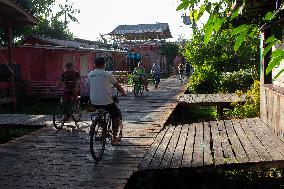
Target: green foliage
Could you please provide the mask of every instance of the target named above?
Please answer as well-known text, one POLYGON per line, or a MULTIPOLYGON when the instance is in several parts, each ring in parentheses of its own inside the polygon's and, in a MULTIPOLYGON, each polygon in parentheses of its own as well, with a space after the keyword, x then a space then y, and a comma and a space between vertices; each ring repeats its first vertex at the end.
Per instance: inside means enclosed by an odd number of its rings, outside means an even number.
POLYGON ((258 38, 244 41, 241 49, 236 53, 232 47, 234 44, 234 38, 228 33, 231 31, 223 31, 218 35, 214 34, 206 46, 203 40, 205 34, 201 32, 195 34, 192 39, 188 41, 184 49, 184 55, 189 63, 194 66, 194 73, 189 84, 190 92, 197 93, 206 93, 229 92, 235 92, 236 89, 243 90, 248 89, 252 83, 254 77, 258 77, 258 73, 256 69, 258 66, 258 38))
MULTIPOLYGON (((271 31, 266 42, 267 45, 263 54, 266 55, 272 48, 277 42, 282 44, 283 30, 280 22, 277 21, 282 12, 282 8, 284 5, 284 1, 277 1, 280 6, 271 6, 272 8, 267 7, 264 14, 255 14, 253 18, 242 14, 250 5, 248 1, 237 1, 237 8, 233 6, 236 1, 232 0, 217 0, 212 3, 211 1, 207 0, 203 1, 197 0, 180 0, 180 4, 177 8, 177 10, 196 10, 205 8, 205 11, 201 13, 203 16, 204 12, 210 15, 206 23, 203 27, 204 35, 204 42, 206 46, 209 43, 210 39, 214 34, 218 34, 220 29, 225 30, 229 29, 229 30, 233 29, 231 36, 235 38, 234 41, 234 50, 238 51, 242 49, 241 47, 244 42, 250 39, 255 39, 259 34, 259 28, 261 28, 265 25, 271 25, 271 31)), ((267 69, 266 72, 267 73, 271 72, 273 68, 274 68, 280 64, 284 58, 273 53, 269 56, 271 56, 271 60, 267 69)), ((190 17, 193 21, 198 22, 201 18, 201 16, 190 17)), ((278 74, 277 73, 275 78, 281 75, 284 71, 281 70, 278 74)), ((271 1, 276 5, 276 1, 271 1)), ((278 51, 284 52, 282 49, 278 51)), ((193 15, 197 14, 195 11, 193 15)))
POLYGON ((168 73, 170 72, 172 67, 173 67, 173 62, 174 58, 178 55, 179 51, 179 46, 177 44, 169 42, 163 42, 160 46, 160 55, 165 56, 167 61, 167 65, 166 68, 168 73))
MULTIPOLYGON (((37 17, 39 21, 38 25, 34 27, 28 26, 13 28, 13 37, 17 40, 21 39, 26 36, 31 35, 36 35, 53 38, 64 39, 69 39, 73 38, 72 33, 68 30, 67 23, 70 23, 66 19, 63 21, 60 20, 60 16, 62 12, 62 10, 57 14, 55 13, 56 16, 52 16, 55 0, 15 0, 18 4, 30 13, 37 17)), ((67 4, 70 2, 66 1, 64 12, 68 18, 72 21, 77 21, 74 15, 80 12, 78 9, 74 9, 72 4, 67 4)), ((4 28, 0 26, 0 44, 7 45, 7 39, 4 28)), ((62 6, 64 5, 59 5, 62 6)))
MULTIPOLYGON (((239 118, 246 118, 259 117, 260 111, 260 82, 256 80, 255 80, 253 84, 250 89, 245 93, 246 99, 246 101, 244 105, 243 105, 240 103, 232 103, 232 104, 234 108, 230 113, 232 115, 239 118)), ((244 94, 241 90, 236 93, 240 95, 238 96, 242 96, 244 94)))
POLYGON ((66 30, 65 25, 63 22, 59 21, 55 18, 53 18, 50 20, 44 19, 39 23, 37 27, 34 28, 33 34, 36 35, 45 37, 49 38, 64 39, 71 39, 73 38, 73 34, 67 29, 66 30))
POLYGON ((190 92, 195 93, 215 93, 217 92, 219 77, 215 69, 210 65, 207 66, 205 65, 199 67, 195 67, 195 70, 191 78, 189 88, 190 92))
POLYGON ((220 78, 220 82, 219 91, 225 93, 233 93, 240 89, 245 90, 249 89, 252 84, 253 84, 256 72, 249 69, 243 70, 242 68, 241 70, 232 72, 223 72, 220 78))

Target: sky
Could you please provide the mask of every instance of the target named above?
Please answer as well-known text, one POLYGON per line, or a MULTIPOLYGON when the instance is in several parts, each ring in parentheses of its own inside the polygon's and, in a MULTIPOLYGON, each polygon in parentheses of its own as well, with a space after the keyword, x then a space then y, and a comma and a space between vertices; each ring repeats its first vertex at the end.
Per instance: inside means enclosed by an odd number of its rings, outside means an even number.
MULTIPOLYGON (((181 36, 184 38, 190 38, 191 32, 190 27, 183 24, 181 17, 184 12, 177 12, 176 8, 178 4, 177 0, 108 0, 68 0, 74 3, 74 8, 80 9, 80 13, 76 17, 79 21, 79 23, 70 23, 69 26, 70 31, 77 37, 90 40, 97 40, 100 34, 106 34, 112 31, 116 26, 124 24, 128 25, 137 24, 153 24, 157 22, 164 23, 169 23, 170 29, 173 36, 173 40, 177 40, 181 36)), ((65 2, 65 0, 58 0, 58 2, 65 2)))

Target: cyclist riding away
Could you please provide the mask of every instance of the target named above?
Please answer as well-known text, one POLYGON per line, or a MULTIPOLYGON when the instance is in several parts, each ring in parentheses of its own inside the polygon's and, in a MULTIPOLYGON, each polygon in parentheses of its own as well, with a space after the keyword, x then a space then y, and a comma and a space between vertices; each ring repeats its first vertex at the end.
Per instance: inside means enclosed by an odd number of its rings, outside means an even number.
MULTIPOLYGON (((80 92, 80 76, 79 72, 75 71, 74 68, 73 64, 70 62, 66 64, 65 65, 66 70, 62 75, 61 73, 60 82, 56 85, 55 89, 51 89, 54 90, 58 90, 59 87, 64 86, 63 103, 65 104, 71 102, 76 102, 78 98, 78 96, 80 92)), ((70 115, 66 115, 68 116, 64 118, 64 121, 66 121, 69 119, 70 115)))
POLYGON ((146 92, 147 91, 149 91, 147 87, 148 87, 148 83, 146 75, 146 72, 142 62, 139 62, 138 65, 139 66, 135 68, 133 72, 134 76, 134 80, 137 81, 142 81, 143 85, 144 84, 146 92))
POLYGON ((155 82, 155 88, 157 88, 159 83, 160 83, 160 64, 157 62, 155 62, 152 67, 151 74, 152 72, 155 82))
POLYGON ((110 115, 112 119, 113 123, 112 122, 113 137, 111 143, 113 145, 120 145, 120 141, 117 140, 117 135, 119 127, 122 123, 121 122, 121 111, 116 105, 113 100, 112 93, 112 86, 115 86, 121 94, 122 96, 126 96, 126 92, 125 91, 122 87, 117 81, 115 77, 112 73, 105 71, 105 67, 106 67, 105 61, 103 57, 100 57, 95 59, 94 64, 95 62, 95 70, 91 71, 88 75, 88 81, 90 88, 90 98, 91 102, 95 107, 97 109, 103 109, 107 111, 110 115))

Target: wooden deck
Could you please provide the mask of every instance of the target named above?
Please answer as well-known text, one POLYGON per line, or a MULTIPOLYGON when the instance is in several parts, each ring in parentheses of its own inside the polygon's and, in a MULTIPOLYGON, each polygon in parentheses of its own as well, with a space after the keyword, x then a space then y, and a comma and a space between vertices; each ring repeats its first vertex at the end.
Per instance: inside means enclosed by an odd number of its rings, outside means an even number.
POLYGON ((231 103, 234 102, 245 102, 245 96, 243 96, 239 97, 237 94, 233 93, 229 93, 225 94, 186 94, 179 99, 179 102, 182 104, 186 105, 205 106, 214 106, 231 103))
POLYGON ((270 167, 284 167, 284 145, 283 141, 270 131, 272 130, 258 118, 252 118, 254 119, 234 120, 226 120, 198 123, 188 125, 170 126, 165 127, 157 136, 149 151, 147 153, 139 166, 139 170, 167 169, 168 168, 187 168, 192 167, 203 168, 207 168, 225 167, 229 168, 236 167, 250 168, 261 167, 265 168, 270 167))
POLYGON ((0 126, 4 126, 2 125, 8 126, 6 125, 13 126, 37 126, 41 127, 43 126, 50 125, 52 120, 52 116, 50 115, 35 115, 17 114, 0 114, 0 126))

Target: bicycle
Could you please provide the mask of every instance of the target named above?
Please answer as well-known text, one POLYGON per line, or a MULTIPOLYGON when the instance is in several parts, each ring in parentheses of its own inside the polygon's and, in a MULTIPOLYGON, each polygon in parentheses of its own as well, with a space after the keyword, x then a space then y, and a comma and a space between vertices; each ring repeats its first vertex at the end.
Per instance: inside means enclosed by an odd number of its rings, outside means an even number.
MULTIPOLYGON (((91 115, 91 119, 92 123, 90 129, 89 136, 90 134, 90 151, 93 158, 97 163, 100 159, 101 159, 104 152, 107 139, 112 140, 112 119, 108 112, 106 110, 102 109, 98 109, 93 113, 91 115)), ((121 142, 123 125, 121 124, 120 125, 117 140, 121 142)), ((114 102, 118 104, 118 100, 117 97, 114 97, 114 102)), ((122 118, 121 116, 121 120, 122 122, 122 118)))
POLYGON ((155 88, 159 88, 158 87, 160 81, 160 77, 158 73, 152 73, 153 79, 154 85, 155 83, 155 88))
POLYGON ((135 96, 136 98, 140 92, 141 96, 142 95, 145 89, 144 82, 143 84, 142 79, 140 75, 139 79, 133 80, 134 82, 133 88, 133 92, 135 96))
POLYGON ((73 117, 72 118, 75 123, 75 124, 80 121, 82 113, 81 115, 80 98, 80 96, 76 96, 78 97, 75 99, 68 100, 67 102, 65 101, 64 100, 62 96, 61 95, 59 103, 54 112, 53 113, 53 125, 57 130, 61 130, 63 127, 65 123, 69 118, 69 117, 73 117))
POLYGON ((183 83, 184 77, 184 70, 180 70, 179 73, 180 77, 179 81, 180 79, 182 84, 183 83))

